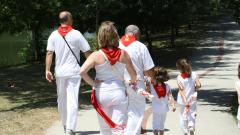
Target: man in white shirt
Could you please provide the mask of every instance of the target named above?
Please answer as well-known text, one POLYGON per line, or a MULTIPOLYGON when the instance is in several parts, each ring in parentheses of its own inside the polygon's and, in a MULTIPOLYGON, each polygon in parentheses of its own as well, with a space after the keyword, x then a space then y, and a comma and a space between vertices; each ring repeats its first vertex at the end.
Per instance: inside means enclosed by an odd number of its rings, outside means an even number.
MULTIPOLYGON (((140 32, 139 28, 135 25, 130 25, 126 27, 125 31, 125 35, 121 38, 119 47, 127 51, 131 59, 137 73, 138 77, 138 81, 137 83, 139 88, 141 88, 145 89, 144 80, 144 76, 148 76, 152 77, 154 64, 149 52, 146 46, 142 43, 138 41, 137 41, 140 36, 140 32)), ((128 113, 128 117, 125 134, 128 135, 138 135, 140 134, 141 124, 142 122, 145 109, 145 97, 138 94, 133 90, 131 88, 127 87, 128 96, 129 100, 128 113)), ((127 70, 124 74, 125 81, 126 80, 130 80, 130 78, 128 73, 127 70)))
POLYGON ((72 18, 71 13, 67 12, 68 11, 64 11, 59 14, 59 18, 61 26, 59 26, 58 30, 53 31, 50 36, 48 40, 47 46, 46 61, 46 78, 49 82, 53 82, 53 76, 50 69, 52 63, 53 53, 55 53, 55 73, 57 88, 58 100, 57 98, 58 104, 58 108, 61 118, 65 133, 69 135, 73 135, 75 130, 77 121, 78 105, 78 96, 81 79, 80 74, 80 67, 79 63, 80 59, 80 51, 84 52, 85 57, 88 57, 91 53, 89 44, 80 32, 72 28, 72 22, 73 22, 72 18), (67 45, 66 40, 70 46, 67 45))

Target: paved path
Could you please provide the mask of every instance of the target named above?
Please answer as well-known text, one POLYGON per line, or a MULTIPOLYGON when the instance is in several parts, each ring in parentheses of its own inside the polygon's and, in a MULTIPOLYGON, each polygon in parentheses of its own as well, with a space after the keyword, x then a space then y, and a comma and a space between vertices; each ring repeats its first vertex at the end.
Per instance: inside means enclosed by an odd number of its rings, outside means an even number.
MULTIPOLYGON (((201 75, 202 88, 198 98, 199 99, 198 108, 196 130, 196 135, 240 135, 240 129, 237 129, 235 120, 229 112, 230 108, 230 104, 233 96, 236 93, 234 89, 234 83, 237 78, 237 65, 240 60, 240 27, 228 18, 224 18, 214 25, 212 25, 205 35, 202 41, 200 41, 201 45, 195 55, 191 59, 191 63, 193 68, 197 73, 201 75)), ((87 107, 79 111, 77 133, 81 135, 95 135, 99 134, 99 130, 98 123, 95 111, 91 107, 87 107)), ((169 112, 167 117, 166 124, 165 129, 166 127, 165 135, 182 135, 179 126, 179 111, 176 112, 169 112)), ((63 130, 60 121, 56 121, 50 128, 46 130, 46 135, 63 135, 63 130)), ((142 125, 147 128, 147 133, 145 135, 152 135, 151 124, 152 121, 151 108, 149 104, 146 110, 145 121, 142 125)), ((174 95, 176 95, 176 81, 177 71, 173 70, 170 74, 173 79, 168 82, 174 91, 174 95)))

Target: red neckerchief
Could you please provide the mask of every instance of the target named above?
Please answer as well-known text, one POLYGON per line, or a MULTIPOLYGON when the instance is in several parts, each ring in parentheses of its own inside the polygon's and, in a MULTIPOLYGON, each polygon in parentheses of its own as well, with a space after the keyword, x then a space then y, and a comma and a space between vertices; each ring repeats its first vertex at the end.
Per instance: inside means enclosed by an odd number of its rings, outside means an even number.
POLYGON ((136 38, 132 35, 125 35, 123 36, 122 36, 121 40, 120 40, 123 45, 127 47, 128 46, 135 41, 136 41, 136 38))
POLYGON ((59 26, 58 28, 58 32, 59 32, 61 36, 65 37, 67 33, 71 31, 73 29, 72 26, 68 25, 64 25, 66 26, 59 26))
POLYGON ((167 96, 166 95, 166 87, 165 83, 162 83, 162 85, 155 84, 154 87, 155 90, 159 98, 167 96))
POLYGON ((111 65, 114 65, 119 59, 121 55, 121 49, 117 48, 114 48, 110 49, 106 47, 101 49, 103 50, 102 51, 104 52, 108 59, 111 65))
POLYGON ((189 76, 189 75, 185 73, 181 73, 181 77, 184 79, 188 78, 189 76))
POLYGON ((101 115, 104 120, 109 126, 111 128, 115 128, 117 126, 106 114, 101 107, 96 98, 95 92, 94 88, 91 93, 91 102, 96 111, 100 114, 98 115, 101 115))

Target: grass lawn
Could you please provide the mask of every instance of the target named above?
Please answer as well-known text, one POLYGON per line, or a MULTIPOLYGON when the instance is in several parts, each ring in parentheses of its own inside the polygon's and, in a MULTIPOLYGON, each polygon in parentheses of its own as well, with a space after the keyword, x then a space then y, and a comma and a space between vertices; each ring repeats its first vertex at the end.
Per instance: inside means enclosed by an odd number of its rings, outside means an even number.
MULTIPOLYGON (((56 91, 56 87, 54 83, 50 84, 46 82, 44 74, 44 65, 38 64, 33 65, 24 65, 5 68, 1 68, 0 73, 0 131, 1 135, 40 135, 44 134, 44 131, 51 126, 53 122, 59 119, 59 115, 57 112, 56 91)), ((194 27, 193 30, 187 33, 182 33, 180 30, 180 35, 184 35, 176 39, 176 48, 172 48, 168 47, 170 41, 164 40, 157 40, 153 41, 153 52, 152 56, 156 65, 163 66, 167 68, 176 68, 175 65, 176 60, 180 57, 190 57, 196 51, 195 47, 199 45, 198 42, 204 32, 204 30, 209 24, 203 23, 194 27)), ((87 86, 82 80, 80 95, 79 99, 80 107, 84 107, 85 105, 89 105, 90 97, 90 93, 85 91, 91 90, 89 86, 87 86)), ((7 51, 1 50, 6 53, 6 58, 10 57, 10 53, 7 57, 7 51)), ((0 40, 0 48, 2 45, 3 41, 0 40)))
POLYGON ((25 62, 24 58, 21 58, 18 54, 21 49, 26 46, 27 46, 27 42, 28 40, 26 34, 28 33, 23 33, 19 35, 11 35, 7 33, 4 33, 0 35, 0 67, 3 66, 13 65, 20 64, 25 62))
MULTIPOLYGON (((51 126, 53 122, 59 119, 59 115, 57 112, 56 88, 55 83, 51 84, 46 82, 44 74, 44 65, 27 65, 17 66, 9 68, 1 68, 0 77, 0 131, 1 135, 42 135, 47 128, 51 126)), ((84 93, 80 95, 80 99, 79 101, 81 105, 89 105, 90 97, 90 93, 84 93)), ((91 89, 83 82, 81 85, 81 92, 91 89)))

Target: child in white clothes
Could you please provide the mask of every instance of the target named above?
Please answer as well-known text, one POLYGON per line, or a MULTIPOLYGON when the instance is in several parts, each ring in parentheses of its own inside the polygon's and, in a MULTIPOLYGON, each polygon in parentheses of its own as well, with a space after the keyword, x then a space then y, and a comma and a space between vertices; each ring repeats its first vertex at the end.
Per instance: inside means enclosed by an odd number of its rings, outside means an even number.
MULTIPOLYGON (((235 87, 237 91, 238 99, 238 105, 239 103, 238 110, 237 118, 238 120, 238 128, 240 128, 240 80, 236 81, 235 83, 235 87)), ((238 78, 240 79, 240 63, 238 66, 238 78)))
POLYGON ((169 100, 173 108, 173 112, 176 110, 175 103, 174 99, 171 92, 170 86, 166 83, 165 82, 169 80, 169 76, 167 70, 166 70, 163 68, 159 67, 155 67, 154 70, 154 79, 148 81, 152 82, 151 83, 151 93, 152 93, 154 97, 152 99, 152 105, 153 117, 152 126, 154 135, 163 135, 164 133, 164 125, 166 118, 167 112, 169 111, 168 102, 169 100))
POLYGON ((191 134, 189 135, 194 135, 195 127, 196 112, 197 104, 196 99, 197 101, 197 94, 196 90, 198 90, 201 86, 198 75, 194 72, 192 72, 191 67, 189 63, 186 58, 182 58, 178 60, 176 65, 180 72, 180 73, 177 77, 177 82, 179 91, 178 94, 177 101, 180 107, 180 118, 181 128, 184 134, 185 135, 186 135, 189 133, 191 134))

